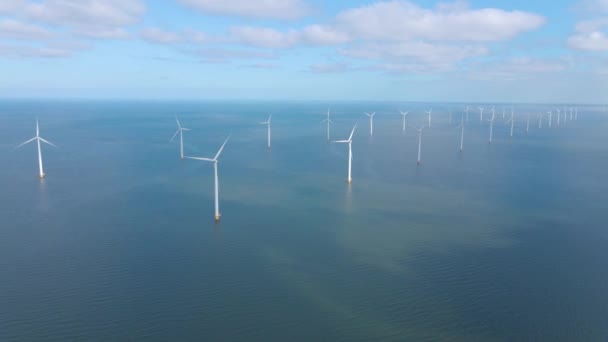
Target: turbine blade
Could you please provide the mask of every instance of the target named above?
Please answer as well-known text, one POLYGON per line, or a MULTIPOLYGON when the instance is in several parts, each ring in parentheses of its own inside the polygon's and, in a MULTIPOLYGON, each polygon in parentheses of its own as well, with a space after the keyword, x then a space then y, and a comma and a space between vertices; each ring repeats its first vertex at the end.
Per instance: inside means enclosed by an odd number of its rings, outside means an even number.
POLYGON ((182 128, 180 123, 177 117, 177 115, 175 118, 179 129, 181 129, 182 128))
POLYGON ((58 147, 57 146, 50 142, 44 139, 39 137, 39 139, 43 142, 48 144, 54 147, 58 147))
POLYGON ((180 129, 178 129, 169 141, 170 142, 172 142, 177 135, 180 131, 180 129))
POLYGON ((229 135, 218 151, 215 157, 214 158, 215 161, 217 161, 217 160, 221 154, 226 144, 230 138, 230 136, 229 135))
POLYGON ((352 138, 354 133, 357 126, 357 123, 356 123, 353 128, 349 137, 348 141, 352 141, 352 138))
POLYGON ((191 129, 187 128, 181 128, 182 131, 191 131, 191 129))
POLYGON ((35 137, 15 147, 16 149, 21 147, 37 139, 37 137, 35 137))
POLYGON ((190 157, 186 156, 185 158, 189 159, 202 161, 215 162, 215 160, 210 158, 193 157, 190 157))
POLYGON ((335 141, 330 141, 333 143, 347 143, 351 141, 348 140, 339 140, 335 141))

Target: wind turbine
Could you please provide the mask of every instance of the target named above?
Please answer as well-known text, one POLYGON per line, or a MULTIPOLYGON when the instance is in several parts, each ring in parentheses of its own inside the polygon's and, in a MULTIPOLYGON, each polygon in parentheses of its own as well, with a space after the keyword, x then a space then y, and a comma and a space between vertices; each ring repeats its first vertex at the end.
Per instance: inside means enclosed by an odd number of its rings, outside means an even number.
POLYGON ((575 121, 579 120, 578 119, 578 108, 575 108, 575 121))
POLYGON ((373 119, 376 113, 374 112, 372 113, 363 113, 370 118, 370 136, 373 136, 373 119))
POLYGON ((215 205, 215 221, 216 223, 220 221, 219 202, 219 192, 218 169, 218 160, 224 148, 230 137, 229 135, 216 154, 214 158, 189 157, 186 158, 195 160, 211 162, 213 163, 214 171, 214 183, 215 205))
MULTIPOLYGON (((260 124, 268 125, 267 126, 267 148, 270 149, 271 147, 271 122, 272 114, 271 114, 268 119, 268 120, 264 122, 260 122, 260 124)), ((328 125, 329 127, 329 122, 328 125)))
POLYGON ((547 113, 549 117, 549 128, 553 127, 552 126, 552 115, 553 115, 552 111, 548 111, 547 113))
POLYGON ((511 117, 509 121, 507 122, 510 122, 511 126, 510 127, 510 137, 513 137, 514 123, 514 115, 513 108, 511 112, 511 117))
POLYGON ((175 117, 177 123, 178 129, 169 141, 173 141, 175 137, 179 134, 180 138, 180 158, 183 159, 184 159, 183 145, 183 132, 186 131, 190 131, 190 129, 182 127, 177 117, 175 117))
POLYGON ((418 138, 418 149, 417 164, 419 165, 421 162, 421 148, 422 136, 423 126, 419 127, 421 128, 417 128, 418 138))
POLYGON ((327 114, 327 118, 320 123, 327 123, 327 140, 329 143, 330 139, 330 124, 331 124, 334 122, 330 120, 330 109, 328 108, 327 114))
POLYGON ((493 127, 495 119, 495 114, 493 111, 492 118, 489 120, 488 120, 490 123, 490 132, 489 141, 490 145, 492 143, 493 133, 493 127))
POLYGON ((43 142, 50 145, 54 147, 56 147, 55 145, 48 141, 40 137, 39 130, 39 126, 38 119, 36 119, 36 136, 33 138, 17 146, 16 148, 19 148, 33 141, 37 142, 38 159, 39 167, 39 176, 42 180, 45 176, 43 166, 41 151, 41 142, 43 142))
POLYGON ((483 121, 483 115, 484 107, 479 107, 480 113, 480 123, 484 122, 483 121))
POLYGON ((424 112, 428 115, 428 128, 431 128, 432 112, 432 108, 429 110, 424 112))
POLYGON ((406 126, 406 116, 407 116, 409 112, 408 111, 404 112, 400 112, 403 118, 402 123, 402 128, 403 132, 405 132, 406 126))
POLYGON ((557 118, 557 126, 561 125, 560 124, 560 119, 561 113, 559 107, 557 110, 556 108, 557 118))
POLYGON ((542 121, 543 115, 542 112, 539 116, 539 129, 543 128, 542 127, 542 121))
POLYGON ((352 140, 357 124, 356 122, 355 124, 348 139, 347 140, 343 140, 333 141, 335 143, 347 143, 349 152, 348 157, 348 176, 347 181, 349 184, 352 183, 352 140))
POLYGON ((570 109, 570 121, 574 120, 573 119, 573 115, 574 109, 572 106, 570 109))
POLYGON ((469 106, 466 106, 465 110, 466 116, 466 122, 470 121, 469 120, 469 106))
POLYGON ((461 118, 460 129, 461 127, 461 131, 460 148, 460 152, 464 151, 463 150, 464 136, 464 122, 463 118, 461 118))

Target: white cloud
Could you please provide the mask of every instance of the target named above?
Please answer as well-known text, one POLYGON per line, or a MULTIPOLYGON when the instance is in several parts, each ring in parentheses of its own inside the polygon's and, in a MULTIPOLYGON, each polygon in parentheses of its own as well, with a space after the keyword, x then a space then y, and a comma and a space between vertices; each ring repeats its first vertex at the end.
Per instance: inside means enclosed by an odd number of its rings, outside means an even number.
POLYGON ((581 32, 571 36, 568 40, 568 45, 572 48, 581 50, 594 51, 608 51, 608 37, 605 33, 598 31, 591 32, 581 32))
POLYGON ((4 57, 19 58, 58 58, 71 56, 76 52, 87 48, 87 46, 76 44, 65 44, 63 45, 31 46, 17 45, 0 45, 0 56, 4 57))
POLYGON ((284 33, 270 28, 250 27, 232 27, 229 32, 230 38, 236 42, 259 47, 270 48, 288 48, 294 46, 297 42, 297 33, 293 32, 284 33))
POLYGON ((346 34, 355 39, 382 41, 401 41, 415 39, 424 39, 436 41, 465 41, 490 42, 508 40, 523 32, 533 30, 544 24, 545 19, 538 15, 520 11, 508 11, 493 8, 475 9, 470 9, 461 2, 457 2, 458 6, 444 6, 437 9, 426 9, 408 1, 389 1, 385 2, 377 2, 367 6, 347 10, 337 15, 333 26, 336 31, 346 34))
POLYGON ((1 1, 0 2, 0 13, 9 13, 14 11, 18 9, 23 6, 24 2, 23 0, 3 0, 1 1))
POLYGON ((179 34, 173 32, 167 31, 157 28, 148 28, 140 31, 140 37, 148 42, 162 44, 171 44, 179 42, 183 39, 179 34))
POLYGON ((287 20, 300 18, 310 13, 310 8, 303 0, 263 0, 259 1, 251 0, 178 0, 178 2, 196 9, 202 12, 211 14, 232 15, 246 17, 276 19, 287 20))
POLYGON ((516 80, 536 78, 541 74, 549 74, 563 71, 568 69, 570 62, 566 59, 543 59, 524 57, 517 57, 496 62, 482 63, 475 65, 473 72, 467 73, 472 79, 489 80, 516 80))
POLYGON ((345 72, 351 70, 351 69, 348 64, 347 64, 343 62, 338 62, 336 63, 324 63, 314 64, 310 65, 310 71, 317 73, 340 73, 345 72))
POLYGON ((209 48, 205 49, 200 49, 188 53, 194 56, 200 58, 202 62, 209 63, 226 63, 236 59, 244 59, 248 60, 257 59, 263 59, 263 60, 276 58, 275 54, 263 51, 257 50, 229 49, 219 48, 209 48))
POLYGON ((42 27, 26 23, 11 19, 0 19, 0 37, 7 38, 16 39, 39 40, 43 39, 47 39, 53 36, 51 32, 42 27))
POLYGON ((146 8, 142 0, 48 0, 27 4, 23 10, 24 14, 29 18, 36 21, 63 27, 69 27, 77 34, 97 38, 123 38, 127 37, 124 27, 138 22, 145 12, 146 8))

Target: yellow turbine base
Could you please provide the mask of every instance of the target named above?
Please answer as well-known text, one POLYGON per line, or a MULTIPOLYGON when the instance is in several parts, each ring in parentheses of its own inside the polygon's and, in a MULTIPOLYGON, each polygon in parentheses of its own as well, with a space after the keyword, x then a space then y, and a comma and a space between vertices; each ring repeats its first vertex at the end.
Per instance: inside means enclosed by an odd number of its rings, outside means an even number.
POLYGON ((43 174, 38 176, 41 178, 39 179, 44 179, 45 175, 43 174))
POLYGON ((217 224, 220 220, 220 216, 215 216, 215 221, 217 224))

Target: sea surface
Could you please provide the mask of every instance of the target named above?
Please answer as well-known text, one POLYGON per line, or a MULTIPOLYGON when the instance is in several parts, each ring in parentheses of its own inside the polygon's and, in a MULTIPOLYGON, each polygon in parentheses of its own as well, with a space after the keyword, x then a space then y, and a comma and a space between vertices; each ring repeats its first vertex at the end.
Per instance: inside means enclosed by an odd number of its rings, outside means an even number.
POLYGON ((497 104, 493 143, 489 144, 488 108, 481 123, 474 103, 465 124, 464 152, 459 152, 461 118, 466 104, 458 103, 183 102, 65 101, 7 100, 0 102, 0 341, 485 341, 608 341, 608 114, 603 107, 579 105, 578 119, 547 128, 547 117, 538 129, 538 115, 556 106, 513 104, 515 115, 514 137, 509 137, 510 104, 497 104), (179 159, 179 142, 168 142, 176 129, 176 114, 185 128, 184 147, 187 156, 213 157, 228 135, 232 135, 219 161, 221 223, 213 220, 213 169, 211 163, 179 159), (347 139, 354 124, 359 122, 353 140, 353 184, 347 185, 347 145, 327 143, 323 120, 331 104, 332 139, 347 139), (35 135, 35 117, 39 117, 41 136, 58 146, 42 145, 46 179, 39 180, 35 144, 14 148, 35 135), (424 109, 433 108, 432 126, 422 131, 422 164, 416 165, 417 140, 415 127, 428 125, 424 109), (267 150, 265 121, 272 112, 272 150, 267 150), (369 119, 362 114, 375 110, 374 135, 370 138, 369 119), (406 132, 402 132, 400 110, 409 110, 406 132), (532 116, 528 135, 525 130, 528 113, 532 116))

